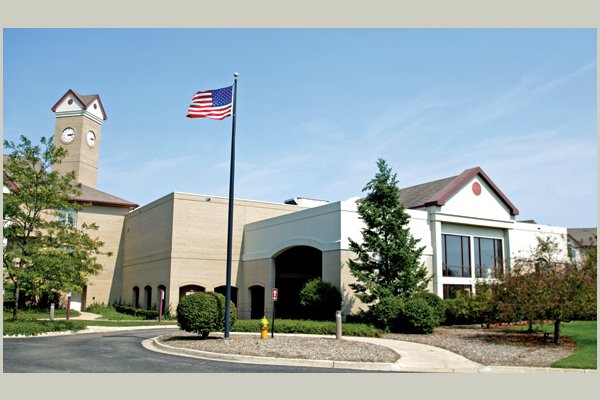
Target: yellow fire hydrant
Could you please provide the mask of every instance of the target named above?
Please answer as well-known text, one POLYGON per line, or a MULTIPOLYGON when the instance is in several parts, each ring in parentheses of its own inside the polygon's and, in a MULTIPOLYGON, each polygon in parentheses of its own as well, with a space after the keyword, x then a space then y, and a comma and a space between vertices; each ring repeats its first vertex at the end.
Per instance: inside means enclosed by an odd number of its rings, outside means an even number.
POLYGON ((266 339, 268 336, 268 321, 264 315, 260 321, 261 339, 266 339))

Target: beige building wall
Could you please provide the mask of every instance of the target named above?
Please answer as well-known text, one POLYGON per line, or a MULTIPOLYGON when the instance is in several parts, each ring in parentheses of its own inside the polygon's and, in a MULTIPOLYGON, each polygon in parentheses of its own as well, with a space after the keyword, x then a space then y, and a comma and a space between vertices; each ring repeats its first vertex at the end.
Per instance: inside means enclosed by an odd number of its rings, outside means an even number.
POLYGON ((274 267, 272 258, 266 259, 243 261, 243 267, 237 276, 237 281, 241 283, 238 293, 238 317, 242 319, 248 319, 251 315, 251 293, 249 288, 255 286, 262 286, 265 290, 264 299, 265 311, 267 315, 271 315, 272 311, 271 290, 274 285, 274 267))
MULTIPOLYGON (((166 301, 173 313, 179 301, 179 290, 182 286, 193 285, 203 286, 207 292, 226 284, 226 268, 228 213, 228 198, 181 193, 172 193, 132 212, 127 216, 125 226, 125 242, 123 270, 122 298, 124 303, 132 303, 132 288, 137 285, 140 289, 140 299, 143 299, 143 287, 149 285, 153 288, 152 297, 152 304, 158 304, 158 285, 166 285, 166 301)), ((235 199, 232 256, 231 285, 238 288, 238 305, 245 296, 241 287, 240 256, 243 244, 243 228, 247 223, 282 215, 300 210, 302 207, 280 204, 235 199)))
MULTIPOLYGON (((179 287, 191 284, 205 287, 207 291, 213 291, 217 287, 226 285, 226 268, 228 213, 228 199, 220 197, 178 193, 174 193, 173 223, 176 228, 173 233, 170 304, 174 307, 179 303, 179 287)), ((301 207, 288 205, 235 199, 234 211, 231 274, 231 285, 238 289, 238 306, 249 308, 245 303, 247 297, 242 284, 240 262, 243 243, 244 226, 249 223, 282 215, 301 210, 301 207)))
POLYGON ((173 218, 174 196, 170 194, 129 213, 125 219, 124 231, 125 235, 124 244, 123 267, 121 295, 121 301, 126 304, 134 304, 133 287, 137 286, 139 290, 139 298, 140 306, 144 306, 144 287, 148 286, 152 287, 150 305, 158 304, 158 286, 162 284, 167 287, 166 300, 169 305, 171 293, 169 285, 171 262, 171 250, 173 226, 173 218))
POLYGON ((100 249, 105 253, 111 252, 112 256, 104 255, 98 256, 98 261, 103 267, 99 275, 90 277, 90 281, 87 286, 87 292, 82 304, 85 308, 95 302, 107 305, 119 300, 121 293, 121 267, 123 259, 123 235, 124 217, 129 212, 129 208, 100 206, 92 205, 79 211, 77 217, 77 225, 80 229, 83 223, 91 224, 95 223, 99 226, 97 231, 88 231, 89 235, 104 242, 104 246, 100 249))

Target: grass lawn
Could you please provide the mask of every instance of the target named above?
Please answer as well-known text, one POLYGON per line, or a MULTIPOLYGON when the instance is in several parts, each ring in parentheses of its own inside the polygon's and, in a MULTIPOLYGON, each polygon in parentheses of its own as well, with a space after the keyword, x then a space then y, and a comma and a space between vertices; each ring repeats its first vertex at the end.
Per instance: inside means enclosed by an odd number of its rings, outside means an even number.
MULTIPOLYGON (((561 323, 561 337, 568 337, 574 340, 577 344, 576 351, 573 355, 553 363, 551 367, 560 368, 597 369, 597 321, 572 321, 567 323, 561 323)), ((553 324, 546 324, 542 325, 534 325, 534 329, 543 332, 549 332, 552 338, 553 328, 553 324)), ((515 327, 516 330, 526 330, 528 326, 515 327)))
MULTIPOLYGON (((88 326, 131 327, 134 326, 148 326, 159 325, 172 326, 178 323, 174 320, 167 321, 163 320, 160 324, 155 320, 132 320, 134 317, 109 310, 102 316, 107 320, 76 320, 72 319, 69 321, 57 319, 66 317, 66 310, 62 309, 55 310, 55 321, 49 321, 49 310, 19 310, 17 322, 12 320, 12 310, 3 309, 3 335, 36 335, 47 332, 72 331, 76 331, 84 329, 88 326)), ((73 309, 70 314, 73 319, 81 314, 73 309)))
POLYGON ((561 331, 563 335, 571 338, 576 341, 577 345, 576 353, 571 356, 553 363, 552 367, 563 368, 578 368, 597 369, 597 321, 574 321, 561 324, 561 331))
MULTIPOLYGON (((29 309, 27 310, 19 310, 17 315, 19 319, 26 319, 30 320, 41 319, 49 319, 50 315, 50 310, 29 309)), ((66 318, 66 309, 55 309, 54 316, 56 318, 66 318)), ((3 320, 12 320, 12 310, 4 309, 3 312, 3 320)), ((79 312, 75 310, 70 310, 70 317, 73 318, 80 316, 79 312)))
MULTIPOLYGON (((53 321, 49 321, 49 310, 27 310, 19 311, 17 320, 13 322, 12 315, 12 310, 3 310, 3 335, 25 335, 30 336, 47 332, 76 331, 85 329, 85 324, 81 321, 73 320, 67 321, 63 319, 56 319, 53 321)), ((67 310, 59 309, 55 311, 55 318, 65 318, 67 310)), ((80 315, 77 311, 71 311, 71 316, 74 317, 80 315)))

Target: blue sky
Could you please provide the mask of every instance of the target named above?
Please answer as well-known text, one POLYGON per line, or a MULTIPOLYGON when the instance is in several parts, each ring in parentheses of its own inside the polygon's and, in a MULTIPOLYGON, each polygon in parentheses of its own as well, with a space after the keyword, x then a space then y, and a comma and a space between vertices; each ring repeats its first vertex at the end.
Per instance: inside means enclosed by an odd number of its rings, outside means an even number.
POLYGON ((98 189, 143 205, 173 191, 228 196, 231 117, 223 121, 184 118, 194 92, 232 85, 234 72, 239 72, 235 195, 240 198, 278 202, 296 196, 337 201, 358 195, 376 171, 376 158, 383 157, 397 174, 400 188, 459 174, 464 170, 479 165, 521 211, 517 219, 534 219, 539 223, 571 227, 597 226, 596 30, 588 29, 4 29, 4 139, 16 140, 20 134, 35 139, 53 134, 55 119, 50 107, 70 88, 81 94, 99 94, 108 116, 102 128, 98 189))

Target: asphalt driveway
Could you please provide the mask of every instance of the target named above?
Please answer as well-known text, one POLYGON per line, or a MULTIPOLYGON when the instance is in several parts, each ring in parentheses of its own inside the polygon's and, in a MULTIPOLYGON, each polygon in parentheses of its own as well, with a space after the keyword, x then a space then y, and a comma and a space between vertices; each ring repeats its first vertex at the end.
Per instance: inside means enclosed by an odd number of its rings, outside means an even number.
POLYGON ((239 373, 315 373, 319 372, 334 373, 348 372, 355 373, 359 371, 321 368, 257 365, 196 359, 158 353, 147 350, 140 344, 143 340, 168 333, 173 333, 172 329, 154 329, 150 330, 135 330, 71 335, 22 338, 4 338, 3 343, 3 373, 128 373, 151 373, 155 372, 186 373, 224 373, 228 372, 239 373))

